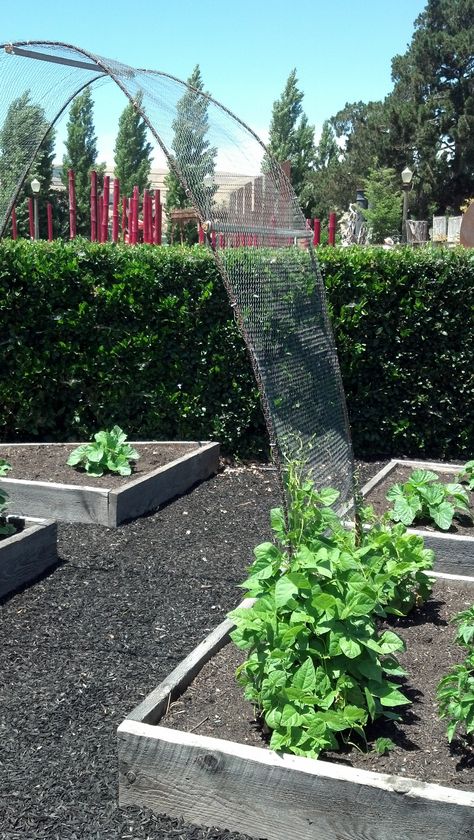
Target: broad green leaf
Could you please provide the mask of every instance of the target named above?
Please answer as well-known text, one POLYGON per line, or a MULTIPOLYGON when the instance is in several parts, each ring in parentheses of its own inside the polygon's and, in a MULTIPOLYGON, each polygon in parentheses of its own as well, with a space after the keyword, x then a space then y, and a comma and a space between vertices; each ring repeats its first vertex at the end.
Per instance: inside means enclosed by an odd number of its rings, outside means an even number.
POLYGON ((298 589, 292 581, 285 575, 277 580, 275 587, 275 605, 277 609, 285 606, 298 591, 298 589))
POLYGON ((417 498, 414 503, 405 497, 401 497, 396 499, 393 510, 390 513, 391 518, 396 521, 400 521, 407 526, 411 525, 415 518, 418 511, 421 510, 421 504, 417 498))
POLYGON ((351 659, 355 658, 360 655, 362 649, 360 644, 354 639, 350 637, 344 636, 339 637, 339 644, 342 651, 344 655, 351 659))
POLYGON ((385 631, 382 635, 379 640, 379 649, 382 654, 389 654, 394 652, 398 650, 405 650, 405 643, 401 638, 391 631, 385 631))
POLYGON ((454 514, 454 506, 445 501, 437 507, 429 509, 430 514, 437 525, 443 530, 448 530, 451 526, 454 514))
POLYGON ((367 706, 368 711, 372 721, 374 721, 376 716, 376 705, 373 696, 366 686, 364 689, 364 693, 366 698, 367 706))
POLYGON ((316 678, 314 664, 311 658, 309 656, 297 670, 294 675, 292 681, 292 687, 299 689, 303 694, 311 693, 315 688, 316 682, 316 678))
POLYGON ((439 476, 435 473, 429 470, 417 469, 410 474, 409 478, 408 483, 416 487, 420 487, 432 482, 439 480, 439 476))
POLYGON ((296 708, 290 704, 286 704, 283 708, 282 713, 280 724, 281 726, 294 727, 301 725, 302 721, 302 717, 300 712, 296 708))
POLYGON ((340 495, 339 491, 338 491, 333 488, 324 488, 319 491, 319 496, 322 504, 327 507, 331 506, 338 499, 340 495))

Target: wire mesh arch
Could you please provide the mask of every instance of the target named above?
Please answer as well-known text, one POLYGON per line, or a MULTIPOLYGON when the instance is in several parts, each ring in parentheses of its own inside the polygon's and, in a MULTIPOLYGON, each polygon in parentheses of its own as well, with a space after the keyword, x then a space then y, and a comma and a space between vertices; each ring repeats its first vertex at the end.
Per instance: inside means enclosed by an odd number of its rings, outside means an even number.
POLYGON ((11 211, 44 137, 80 90, 108 77, 116 84, 140 114, 179 180, 204 227, 251 359, 262 402, 272 450, 282 486, 285 461, 303 457, 304 467, 318 486, 332 486, 340 490, 340 508, 353 498, 353 458, 344 393, 327 307, 324 286, 311 242, 311 235, 285 170, 272 159, 255 133, 230 111, 207 94, 164 72, 134 68, 67 44, 43 41, 0 45, 0 128, 4 126, 13 104, 25 95, 45 116, 39 131, 24 141, 0 187, 0 233, 4 235, 11 211))

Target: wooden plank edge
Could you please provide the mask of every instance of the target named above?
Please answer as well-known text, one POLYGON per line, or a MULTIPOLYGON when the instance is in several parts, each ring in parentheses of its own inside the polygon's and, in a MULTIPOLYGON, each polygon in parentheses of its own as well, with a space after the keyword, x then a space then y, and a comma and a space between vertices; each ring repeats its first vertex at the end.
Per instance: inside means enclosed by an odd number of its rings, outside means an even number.
POLYGON ((434 577, 438 579, 455 582, 464 583, 474 583, 474 577, 470 576, 443 572, 435 570, 431 570, 422 572, 428 577, 434 577))
POLYGON ((444 541, 448 543, 464 543, 467 545, 472 544, 474 550, 474 536, 458 534, 451 534, 445 531, 426 531, 409 527, 408 526, 407 531, 410 535, 422 536, 425 540, 430 539, 444 541))
MULTIPOLYGON (((132 710, 127 719, 149 724, 154 724, 163 716, 170 702, 188 686, 207 661, 229 641, 229 634, 235 626, 231 620, 225 619, 199 644, 176 667, 165 679, 132 710)), ((254 600, 249 598, 240 603, 239 608, 244 608, 250 606, 254 600)))
POLYGON ((415 459, 395 459, 396 465, 399 466, 407 466, 412 467, 415 469, 425 469, 442 472, 459 472, 464 466, 465 464, 417 460, 415 459))
POLYGON ((237 757, 261 765, 286 771, 294 771, 331 780, 338 780, 359 786, 364 785, 414 798, 474 808, 474 793, 457 789, 420 781, 412 778, 353 768, 340 764, 275 752, 266 748, 247 745, 212 737, 179 731, 160 726, 154 726, 128 718, 119 725, 117 732, 120 752, 120 741, 126 742, 127 735, 137 736, 146 740, 160 740, 173 744, 197 748, 214 753, 218 752, 225 755, 237 757))
POLYGON ((210 462, 216 457, 217 465, 220 448, 220 443, 211 442, 205 444, 178 458, 142 476, 128 482, 123 487, 111 489, 109 492, 111 496, 119 496, 126 493, 127 491, 151 480, 158 476, 170 471, 176 466, 182 463, 192 460, 198 455, 202 456, 208 453, 211 455, 210 462))
POLYGON ((397 467, 398 461, 394 459, 392 459, 380 471, 361 488, 361 495, 365 497, 372 489, 384 480, 387 475, 388 475, 397 467))
POLYGON ((92 494, 96 496, 103 496, 107 497, 110 492, 109 488, 99 488, 86 485, 76 484, 67 484, 29 479, 18 479, 3 477, 0 480, 0 485, 19 486, 29 486, 40 489, 46 488, 62 492, 74 490, 84 491, 92 494))
POLYGON ((25 523, 25 526, 23 530, 1 540, 0 547, 15 544, 16 542, 20 542, 28 535, 44 531, 51 530, 49 531, 57 530, 57 525, 56 520, 20 516, 13 516, 14 519, 23 519, 25 523))

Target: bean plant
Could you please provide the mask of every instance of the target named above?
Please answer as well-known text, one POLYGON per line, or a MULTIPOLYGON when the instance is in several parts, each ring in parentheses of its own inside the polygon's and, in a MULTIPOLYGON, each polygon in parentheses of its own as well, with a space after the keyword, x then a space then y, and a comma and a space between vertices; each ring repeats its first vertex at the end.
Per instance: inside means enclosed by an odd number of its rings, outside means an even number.
POLYGON ((118 473, 123 476, 129 476, 132 470, 130 462, 139 459, 139 454, 130 444, 126 442, 127 436, 118 425, 114 425, 110 431, 100 431, 93 436, 94 440, 87 444, 83 444, 72 451, 67 460, 67 465, 84 468, 89 475, 100 477, 106 472, 118 473))
POLYGON ((451 621, 457 625, 455 642, 467 650, 467 654, 463 662, 454 666, 440 681, 437 688, 437 696, 440 717, 448 720, 447 731, 447 738, 450 743, 459 728, 464 727, 466 735, 469 739, 474 731, 474 605, 467 610, 458 613, 451 621))
MULTIPOLYGON (((270 512, 274 540, 255 547, 255 558, 243 587, 255 600, 251 608, 238 608, 229 615, 237 627, 230 635, 237 646, 248 651, 248 658, 238 670, 238 678, 271 733, 270 748, 316 758, 323 750, 339 748, 341 741, 357 733, 365 740, 365 725, 380 718, 399 719, 398 707, 409 703, 395 679, 406 675, 394 655, 405 648, 403 641, 390 630, 380 631, 377 619, 390 611, 403 615, 417 599, 429 593, 429 582, 420 570, 431 568, 433 553, 425 550, 421 537, 406 537, 403 526, 396 526, 392 537, 389 526, 381 523, 359 538, 355 530, 346 530, 332 508, 339 492, 330 488, 317 490, 311 480, 304 478, 299 465, 289 464, 287 472, 287 489, 290 502, 287 521, 280 507, 270 512)), ((379 751, 390 748, 388 743, 376 743, 379 751)))
POLYGON ((387 500, 395 502, 393 508, 389 513, 392 519, 397 522, 401 522, 406 526, 411 525, 414 521, 425 520, 433 521, 441 530, 447 530, 451 527, 456 511, 470 514, 469 499, 467 492, 460 483, 452 483, 444 484, 438 481, 438 475, 430 470, 417 469, 412 472, 407 482, 393 485, 386 496, 387 500))

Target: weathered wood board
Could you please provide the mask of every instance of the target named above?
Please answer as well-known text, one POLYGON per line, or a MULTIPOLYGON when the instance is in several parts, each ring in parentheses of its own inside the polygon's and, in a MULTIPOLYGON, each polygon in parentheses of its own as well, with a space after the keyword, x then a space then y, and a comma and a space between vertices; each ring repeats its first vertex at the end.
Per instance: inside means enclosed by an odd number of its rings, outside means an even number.
MULTIPOLYGON (((460 535, 439 531, 428 531, 410 527, 407 532, 423 536, 426 547, 434 550, 436 557, 436 566, 439 571, 454 574, 474 575, 474 537, 460 535)), ((431 470, 438 473, 451 473, 460 471, 462 464, 455 464, 426 461, 393 459, 368 482, 364 486, 361 491, 363 496, 367 496, 372 489, 380 483, 395 469, 399 466, 407 467, 411 469, 422 469, 431 470)))
MULTIPOLYGON (((269 840, 372 840, 466 840, 474 836, 474 793, 422 782, 412 779, 350 768, 343 765, 280 754, 265 749, 166 728, 158 724, 170 702, 180 695, 207 661, 228 642, 232 624, 227 619, 212 633, 140 704, 118 728, 119 780, 119 801, 121 808, 130 805, 149 808, 156 813, 181 818, 191 823, 246 833, 253 837, 269 840)), ((474 577, 462 577, 474 586, 474 577)))
POLYGON ((42 520, 26 519, 24 530, 0 541, 0 599, 20 586, 32 580, 57 562, 57 527, 55 522, 48 520, 42 520))
MULTIPOLYGON (((53 518, 62 521, 100 524, 113 528, 126 521, 142 515, 188 490, 196 483, 207 478, 218 470, 220 444, 211 442, 189 442, 190 452, 140 478, 132 478, 119 489, 111 489, 8 478, 0 478, 0 484, 9 494, 9 511, 14 514, 53 518)), ((157 446, 170 444, 165 442, 155 442, 157 446)))

